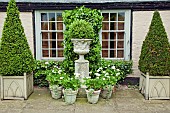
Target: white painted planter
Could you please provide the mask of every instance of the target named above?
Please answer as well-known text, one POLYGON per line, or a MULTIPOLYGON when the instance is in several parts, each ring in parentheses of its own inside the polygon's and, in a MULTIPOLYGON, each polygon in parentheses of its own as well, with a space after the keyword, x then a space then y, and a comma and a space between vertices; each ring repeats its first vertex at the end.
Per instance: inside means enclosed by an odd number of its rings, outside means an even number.
POLYGON ((24 75, 22 76, 1 76, 1 99, 28 99, 28 95, 29 96, 32 94, 33 90, 33 73, 29 74, 24 73, 24 75))
POLYGON ((99 97, 101 90, 98 90, 93 92, 89 91, 92 89, 88 90, 86 90, 87 98, 89 103, 94 104, 96 104, 98 102, 99 98, 99 97))
POLYGON ((63 89, 64 99, 67 105, 68 104, 74 104, 75 103, 78 91, 79 90, 74 91, 70 89, 65 89, 64 91, 63 89))
POLYGON ((101 90, 101 94, 102 98, 106 99, 110 99, 112 95, 114 86, 109 86, 101 90))
POLYGON ((170 76, 149 76, 148 72, 145 76, 145 74, 141 74, 140 79, 139 89, 141 93, 145 96, 145 99, 170 99, 170 76))
POLYGON ((57 85, 52 85, 54 86, 50 86, 51 94, 52 98, 57 99, 61 98, 62 96, 62 87, 60 85, 60 87, 57 85))

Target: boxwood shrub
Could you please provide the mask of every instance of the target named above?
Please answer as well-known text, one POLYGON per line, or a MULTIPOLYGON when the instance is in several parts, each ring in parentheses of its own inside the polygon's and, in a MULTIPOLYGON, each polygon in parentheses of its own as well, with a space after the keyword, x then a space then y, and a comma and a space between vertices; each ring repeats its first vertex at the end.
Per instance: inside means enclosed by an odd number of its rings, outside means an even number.
POLYGON ((15 0, 10 0, 10 1, 7 8, 7 16, 4 23, 1 41, 0 50, 0 74, 3 75, 23 75, 24 72, 28 73, 33 71, 33 70, 35 67, 34 59, 33 57, 27 41, 21 21, 19 17, 19 11, 16 5, 16 4, 15 0))
POLYGON ((150 75, 157 76, 170 75, 170 45, 168 41, 167 34, 163 25, 160 15, 158 11, 155 11, 153 15, 153 16, 149 30, 145 39, 143 42, 141 53, 140 55, 139 66, 140 71, 144 73, 149 72, 150 75))

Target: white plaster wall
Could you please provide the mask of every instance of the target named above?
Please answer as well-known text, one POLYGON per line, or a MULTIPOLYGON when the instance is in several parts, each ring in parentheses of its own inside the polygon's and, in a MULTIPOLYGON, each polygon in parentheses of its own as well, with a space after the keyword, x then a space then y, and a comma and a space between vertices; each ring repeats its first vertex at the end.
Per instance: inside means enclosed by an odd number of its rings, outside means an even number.
MULTIPOLYGON (((22 22, 22 24, 24 28, 26 37, 27 37, 27 40, 28 42, 33 55, 34 55, 34 47, 33 32, 33 25, 32 16, 32 12, 20 12, 20 18, 22 22)), ((2 36, 2 31, 4 23, 6 16, 6 12, 0 12, 0 39, 2 36)))
MULTIPOLYGON (((141 51, 142 44, 148 31, 149 31, 149 28, 153 14, 153 11, 136 11, 134 12, 133 13, 132 34, 132 54, 133 66, 133 70, 134 70, 133 74, 129 75, 129 77, 139 77, 140 73, 140 71, 138 69, 138 64, 139 58, 141 51)), ((159 11, 164 25, 166 31, 169 39, 170 41, 170 10, 168 11, 159 11)))

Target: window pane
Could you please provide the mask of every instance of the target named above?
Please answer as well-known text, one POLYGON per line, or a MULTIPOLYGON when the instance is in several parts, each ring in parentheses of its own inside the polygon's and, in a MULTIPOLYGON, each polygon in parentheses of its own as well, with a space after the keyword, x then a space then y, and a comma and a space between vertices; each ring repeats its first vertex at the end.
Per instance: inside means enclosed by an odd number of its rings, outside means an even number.
POLYGON ((125 13, 123 12, 119 13, 118 14, 118 20, 120 21, 124 21, 125 19, 125 13))
POLYGON ((43 50, 42 53, 43 55, 41 56, 45 57, 49 57, 49 51, 47 50, 43 50))
POLYGON ((110 25, 110 30, 116 30, 117 28, 117 23, 115 22, 111 22, 110 25))
POLYGON ((63 22, 57 22, 57 30, 63 30, 63 22))
POLYGON ((108 48, 108 41, 102 41, 102 48, 108 48))
POLYGON ((102 32, 102 39, 108 39, 109 35, 109 33, 107 32, 102 32))
POLYGON ((41 13, 41 21, 47 21, 47 13, 41 13))
POLYGON ((41 22, 41 30, 48 30, 48 22, 41 22))
POLYGON ((56 41, 50 41, 50 48, 56 48, 56 41))
POLYGON ((124 39, 124 32, 118 32, 117 35, 118 39, 124 39))
POLYGON ((116 41, 110 41, 110 47, 111 49, 115 49, 116 47, 116 41))
POLYGON ((58 32, 57 35, 57 39, 63 39, 63 32, 58 32))
POLYGON ((117 48, 124 48, 124 41, 118 41, 117 44, 117 48))
POLYGON ((50 57, 56 57, 56 50, 50 50, 50 57))
POLYGON ((58 50, 58 57, 63 57, 63 50, 58 50))
POLYGON ((108 57, 108 50, 102 50, 102 57, 108 57))
POLYGON ((116 39, 116 33, 114 32, 110 32, 110 39, 116 39))
POLYGON ((109 21, 109 13, 102 13, 103 18, 104 17, 103 21, 109 21))
POLYGON ((57 21, 63 21, 62 17, 62 13, 57 13, 57 21))
POLYGON ((116 21, 117 19, 117 13, 110 13, 110 21, 116 21))
POLYGON ((42 32, 42 39, 48 39, 48 32, 42 32))
POLYGON ((56 39, 56 32, 51 32, 49 33, 50 35, 50 39, 56 39))
POLYGON ((109 22, 103 22, 102 25, 102 30, 109 30, 109 22))
POLYGON ((118 30, 124 30, 124 22, 118 22, 118 30))
POLYGON ((57 48, 64 48, 62 42, 64 41, 57 41, 57 48))
POLYGON ((55 21, 55 13, 49 13, 49 21, 55 21))
POLYGON ((110 58, 115 58, 116 56, 116 51, 114 50, 110 50, 110 58))
POLYGON ((42 41, 42 48, 48 48, 48 41, 42 41))
POLYGON ((122 50, 118 50, 117 53, 117 57, 119 58, 123 58, 124 56, 124 51, 122 50))
POLYGON ((56 30, 55 26, 55 22, 49 22, 49 30, 56 30))

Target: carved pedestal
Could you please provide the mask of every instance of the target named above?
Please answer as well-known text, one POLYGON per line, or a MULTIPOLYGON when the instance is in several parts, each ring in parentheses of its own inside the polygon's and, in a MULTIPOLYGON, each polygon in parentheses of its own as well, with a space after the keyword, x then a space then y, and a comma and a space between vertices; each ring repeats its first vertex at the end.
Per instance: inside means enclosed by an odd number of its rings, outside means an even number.
MULTIPOLYGON (((91 39, 72 39, 71 41, 73 42, 74 48, 74 52, 78 54, 79 55, 79 59, 75 61, 75 73, 79 73, 80 75, 80 80, 83 84, 84 81, 83 78, 88 77, 89 77, 89 61, 84 59, 84 55, 88 53, 89 53, 90 43, 93 40, 91 39)), ((79 88, 78 97, 86 97, 86 95, 85 88, 87 87, 82 85, 80 89, 79 88)))

